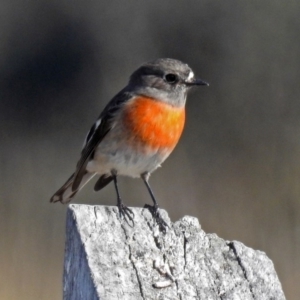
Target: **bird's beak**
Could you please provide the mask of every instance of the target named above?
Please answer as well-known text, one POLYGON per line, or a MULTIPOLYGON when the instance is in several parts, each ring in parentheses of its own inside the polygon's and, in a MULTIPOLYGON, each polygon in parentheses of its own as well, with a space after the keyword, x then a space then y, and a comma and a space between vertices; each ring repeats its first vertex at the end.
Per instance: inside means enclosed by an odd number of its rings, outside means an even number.
POLYGON ((206 82, 200 79, 192 79, 191 81, 187 81, 184 83, 188 86, 195 86, 204 85, 209 86, 209 83, 206 82))

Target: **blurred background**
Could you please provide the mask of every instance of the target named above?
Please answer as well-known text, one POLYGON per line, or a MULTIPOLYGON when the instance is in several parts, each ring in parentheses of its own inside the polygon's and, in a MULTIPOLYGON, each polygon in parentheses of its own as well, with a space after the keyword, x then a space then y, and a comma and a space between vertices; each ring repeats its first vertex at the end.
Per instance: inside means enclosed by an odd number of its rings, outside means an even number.
MULTIPOLYGON (((183 137, 173 154, 151 178, 151 184, 161 207, 166 209, 174 222, 185 215, 198 217, 204 230, 230 240, 238 240, 250 247, 264 251, 273 260, 285 293, 288 299, 299 299, 300 259, 300 41, 300 2, 267 0, 243 1, 122 1, 2 0, 0 4, 0 192, 0 298, 5 300, 18 299, 61 299, 66 210, 66 206, 49 203, 50 196, 61 186, 74 170, 85 135, 105 105, 127 82, 129 76, 141 63, 161 57, 177 58, 188 63, 199 77, 211 83, 209 88, 199 88, 190 95, 187 105, 187 121, 183 137)), ((142 206, 151 201, 142 181, 122 177, 120 185, 124 201, 130 206, 142 206)), ((75 203, 115 205, 116 197, 112 184, 99 193, 94 193, 92 182, 75 198, 75 203)))

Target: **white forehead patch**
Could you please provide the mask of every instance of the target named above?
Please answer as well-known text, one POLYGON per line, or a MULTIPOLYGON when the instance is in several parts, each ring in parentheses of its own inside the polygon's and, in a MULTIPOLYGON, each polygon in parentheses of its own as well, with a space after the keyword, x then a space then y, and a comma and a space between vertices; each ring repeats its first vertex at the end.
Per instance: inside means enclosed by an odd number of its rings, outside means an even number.
POLYGON ((194 74, 193 71, 190 71, 189 75, 188 76, 187 81, 189 81, 193 79, 194 78, 194 74))

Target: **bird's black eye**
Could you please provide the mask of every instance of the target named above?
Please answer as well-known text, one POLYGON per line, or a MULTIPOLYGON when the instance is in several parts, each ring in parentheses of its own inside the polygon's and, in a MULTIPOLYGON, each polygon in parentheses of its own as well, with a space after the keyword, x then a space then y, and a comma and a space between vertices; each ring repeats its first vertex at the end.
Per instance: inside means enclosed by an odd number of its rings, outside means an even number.
POLYGON ((171 74, 166 74, 165 77, 166 82, 171 83, 175 83, 179 80, 178 79, 177 75, 170 73, 171 74))

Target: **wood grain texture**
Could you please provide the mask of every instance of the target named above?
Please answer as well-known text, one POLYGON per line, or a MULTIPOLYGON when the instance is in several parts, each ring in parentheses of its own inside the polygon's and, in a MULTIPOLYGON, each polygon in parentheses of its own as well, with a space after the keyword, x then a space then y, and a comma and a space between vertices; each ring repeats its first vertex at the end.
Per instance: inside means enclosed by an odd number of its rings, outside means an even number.
POLYGON ((241 299, 245 300, 250 299, 285 299, 283 292, 272 262, 263 252, 253 250, 236 241, 226 241, 213 234, 206 234, 201 228, 197 219, 192 217, 185 217, 172 224, 164 210, 160 211, 170 227, 166 234, 160 233, 148 209, 132 208, 135 215, 135 226, 131 227, 125 222, 119 222, 117 207, 78 205, 71 204, 68 209, 66 246, 64 272, 64 300, 90 299, 113 300, 117 299, 132 300, 168 299, 173 300, 220 299, 224 300, 241 299))

